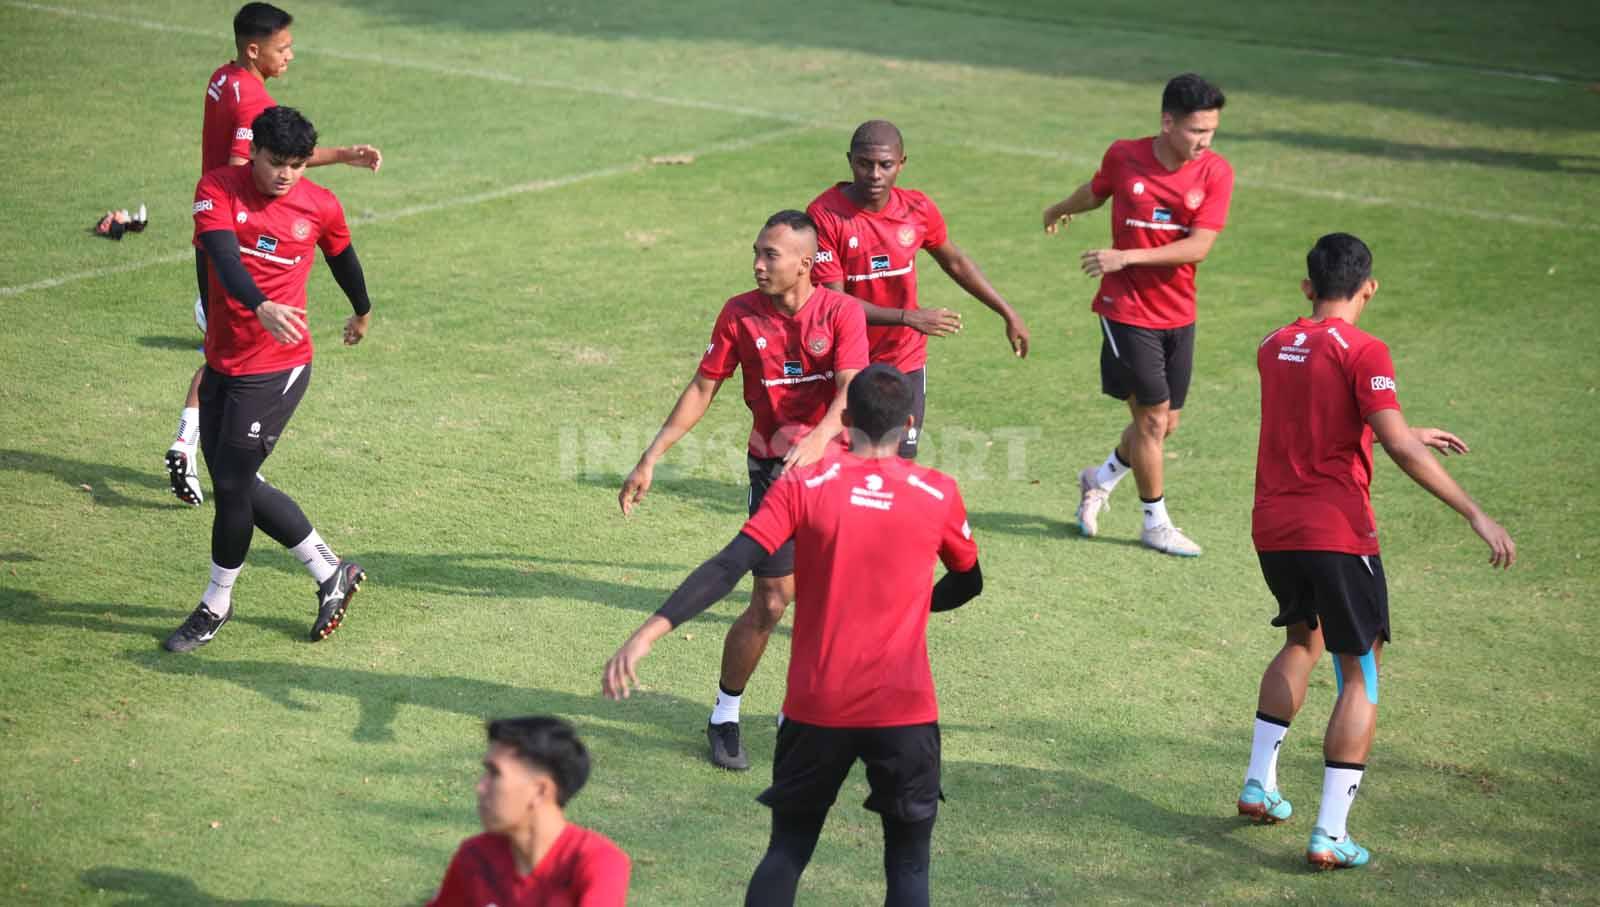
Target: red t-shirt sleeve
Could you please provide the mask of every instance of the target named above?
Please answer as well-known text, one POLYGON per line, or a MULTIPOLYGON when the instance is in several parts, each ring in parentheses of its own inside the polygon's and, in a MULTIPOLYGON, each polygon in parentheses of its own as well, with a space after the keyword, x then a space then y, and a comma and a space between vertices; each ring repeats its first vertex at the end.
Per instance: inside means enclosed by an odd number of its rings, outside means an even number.
POLYGON ((1350 375, 1352 386, 1363 421, 1374 413, 1386 409, 1400 409, 1392 360, 1386 345, 1379 341, 1375 341, 1357 354, 1351 365, 1350 375))
POLYGON ((794 473, 786 472, 771 486, 756 514, 749 519, 741 531, 762 546, 769 554, 774 552, 792 537, 799 522, 800 492, 804 486, 794 473))
POLYGON ((1107 198, 1113 194, 1116 175, 1117 157, 1113 154, 1117 146, 1111 145, 1104 154, 1100 166, 1091 179, 1090 186, 1091 190, 1097 198, 1107 198))
POLYGON ((973 538, 964 503, 958 487, 952 482, 950 488, 949 503, 939 551, 940 560, 947 569, 958 573, 970 571, 978 559, 978 548, 973 538))
POLYGON ((931 249, 945 245, 948 240, 947 226, 940 210, 932 200, 923 195, 921 200, 922 204, 920 211, 924 223, 925 229, 922 248, 931 249))
POLYGON ((580 862, 573 876, 573 893, 576 897, 576 907, 625 907, 632 864, 625 853, 609 841, 603 841, 604 846, 593 846, 580 862))
POLYGON ((739 365, 739 359, 737 345, 737 325, 732 306, 725 305, 720 313, 714 326, 708 346, 699 367, 699 374, 714 380, 724 380, 732 375, 739 365))
POLYGON ((351 244, 351 236, 342 206, 336 197, 331 192, 326 194, 322 209, 322 218, 321 231, 317 241, 319 247, 327 257, 333 257, 342 253, 351 244))
POLYGON ((1205 197, 1197 211, 1191 226, 1196 228, 1222 231, 1225 226, 1231 201, 1234 178, 1231 166, 1219 161, 1222 165, 1217 167, 1207 180, 1205 187, 1205 197))
POLYGON ((195 238, 204 233, 220 230, 233 231, 234 227, 228 191, 214 173, 203 177, 196 186, 193 208, 193 213, 195 224, 195 238))
POLYGON ((819 203, 814 203, 807 208, 807 213, 818 226, 818 252, 813 264, 812 275, 813 283, 819 285, 836 282, 843 283, 845 278, 842 263, 843 248, 841 244, 836 222, 819 203))
POLYGON ((464 847, 457 850, 448 867, 437 894, 427 903, 427 907, 470 907, 468 899, 468 890, 466 886, 466 871, 464 865, 464 847))
POLYGON ((864 309, 852 300, 847 300, 837 306, 833 317, 835 341, 834 366, 836 370, 862 370, 869 364, 869 350, 864 309))

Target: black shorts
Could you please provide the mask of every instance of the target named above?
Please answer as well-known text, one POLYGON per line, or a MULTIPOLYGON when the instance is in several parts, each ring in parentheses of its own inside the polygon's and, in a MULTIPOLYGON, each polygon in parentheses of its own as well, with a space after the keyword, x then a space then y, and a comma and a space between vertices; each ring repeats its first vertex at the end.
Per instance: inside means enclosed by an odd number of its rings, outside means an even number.
POLYGON ((875 728, 828 728, 785 719, 778 730, 772 784, 756 798, 775 811, 807 813, 826 812, 833 804, 856 759, 865 762, 870 793, 864 808, 906 822, 919 822, 936 816, 940 799, 941 745, 938 723, 875 728))
POLYGON ((1181 410, 1185 403, 1192 373, 1195 337, 1195 324, 1169 329, 1149 329, 1109 320, 1101 315, 1102 339, 1101 362, 1102 391, 1107 395, 1126 401, 1131 395, 1139 405, 1150 406, 1169 401, 1172 410, 1181 410))
POLYGON ((926 399, 926 367, 904 373, 911 385, 913 395, 912 412, 914 423, 912 430, 902 441, 899 448, 899 457, 915 460, 924 422, 926 399))
MULTIPOLYGON (((747 454, 747 466, 749 473, 750 485, 748 512, 752 516, 757 512, 766 493, 782 472, 783 458, 758 458, 747 454)), ((794 540, 790 539, 774 552, 758 562, 752 571, 754 577, 773 578, 791 575, 794 571, 794 540)))
POLYGON ((1321 551, 1260 552, 1258 556, 1267 585, 1279 604, 1279 614, 1270 623, 1282 627, 1304 622, 1314 629, 1320 624, 1327 651, 1356 656, 1367 654, 1376 640, 1390 641, 1390 629, 1386 583, 1380 557, 1321 551))
POLYGON ((201 441, 209 460, 219 445, 258 450, 265 456, 270 454, 308 387, 311 369, 309 364, 289 370, 256 375, 228 376, 206 366, 199 388, 201 441))

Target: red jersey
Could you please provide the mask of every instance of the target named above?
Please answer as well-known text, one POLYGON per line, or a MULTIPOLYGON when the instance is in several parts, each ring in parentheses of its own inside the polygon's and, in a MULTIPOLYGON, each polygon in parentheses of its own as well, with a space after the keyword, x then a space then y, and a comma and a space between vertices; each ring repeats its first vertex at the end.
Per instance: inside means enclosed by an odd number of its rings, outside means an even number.
POLYGON ((956 480, 944 474, 895 457, 869 461, 844 452, 779 477, 742 531, 771 553, 791 538, 795 540, 796 605, 783 714, 788 718, 823 727, 882 727, 935 722, 939 716, 924 636, 930 612, 935 557, 951 571, 967 572, 977 563, 978 554, 956 480))
POLYGON ((253 137, 251 126, 255 117, 276 103, 267 91, 263 81, 234 62, 228 62, 214 71, 208 82, 204 112, 202 139, 202 174, 227 165, 231 157, 248 158, 253 137))
POLYGON ((1258 551, 1306 550, 1368 555, 1380 553, 1369 491, 1372 472, 1372 430, 1367 418, 1383 409, 1399 409, 1392 361, 1385 343, 1338 318, 1317 321, 1301 318, 1267 336, 1257 351, 1261 385, 1261 422, 1253 515, 1253 540, 1258 551))
MULTIPOLYGON (((269 300, 305 311, 307 282, 317 247, 327 256, 338 255, 350 245, 350 234, 342 208, 332 192, 302 177, 285 197, 266 196, 255 188, 250 163, 211 171, 198 182, 194 203, 195 239, 207 231, 228 230, 237 235, 244 267, 269 300)), ((274 341, 250 309, 226 294, 214 267, 208 264, 209 279, 207 328, 204 346, 207 364, 226 375, 260 374, 286 370, 312 361, 313 349, 309 331, 298 344, 284 345, 274 341)))
MULTIPOLYGON (((819 248, 811 279, 818 283, 842 282, 850 295, 882 307, 917 310, 916 256, 919 249, 936 248, 948 242, 946 223, 936 205, 922 192, 893 188, 886 208, 878 213, 859 208, 842 192, 847 183, 840 182, 820 195, 809 204, 807 212, 819 228, 819 248)), ((897 325, 873 325, 867 327, 870 361, 890 364, 905 373, 925 367, 927 336, 911 328, 897 325)))
POLYGON ((837 393, 836 371, 864 369, 868 364, 865 317, 860 305, 850 297, 818 285, 802 308, 792 316, 779 309, 765 294, 754 290, 729 299, 720 312, 698 372, 709 379, 726 380, 737 368, 743 371, 743 397, 754 418, 748 445, 750 455, 761 458, 780 457, 822 421, 837 393))
POLYGON ((465 840, 454 855, 436 896, 428 903, 428 907, 620 907, 626 903, 631 864, 627 855, 604 835, 569 823, 533 871, 525 876, 518 873, 514 854, 505 835, 486 833, 465 840))
MULTIPOLYGON (((1115 142, 1108 148, 1090 186, 1096 197, 1112 199, 1112 246, 1119 250, 1156 248, 1188 237, 1193 229, 1224 229, 1233 187, 1233 170, 1226 160, 1210 150, 1196 160, 1185 162, 1176 172, 1170 171, 1155 157, 1153 137, 1115 142)), ((1103 276, 1092 309, 1106 319, 1145 328, 1164 329, 1183 327, 1196 321, 1195 264, 1173 267, 1134 266, 1103 276)))

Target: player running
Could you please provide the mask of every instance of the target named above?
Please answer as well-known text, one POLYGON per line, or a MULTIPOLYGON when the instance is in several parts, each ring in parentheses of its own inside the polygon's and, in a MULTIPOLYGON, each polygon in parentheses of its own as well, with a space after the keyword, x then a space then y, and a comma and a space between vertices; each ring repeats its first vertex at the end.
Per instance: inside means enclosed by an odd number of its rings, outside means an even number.
POLYGON ((1325 649, 1333 653, 1338 695, 1324 738, 1325 769, 1320 808, 1307 848, 1307 860, 1318 869, 1364 866, 1371 856, 1347 834, 1347 816, 1363 777, 1378 712, 1380 652, 1391 637, 1387 593, 1370 493, 1373 437, 1408 476, 1456 510, 1490 547, 1490 564, 1509 569, 1516 557, 1514 541, 1457 484, 1429 451, 1467 453, 1467 445, 1446 430, 1409 427, 1400 411, 1394 367, 1386 344, 1355 326, 1377 289, 1370 250, 1354 235, 1338 233, 1322 236, 1307 256, 1308 278, 1301 284, 1313 311, 1265 337, 1256 354, 1261 384, 1261 420, 1252 533, 1265 581, 1280 607, 1272 625, 1286 627, 1286 642, 1262 676, 1250 759, 1237 811, 1269 824, 1289 819, 1293 809, 1277 788, 1277 762, 1281 743, 1305 698, 1310 673, 1325 649))
POLYGON ((1102 333, 1101 376, 1103 393, 1128 403, 1132 418, 1113 451, 1099 467, 1088 467, 1079 472, 1080 500, 1076 518, 1083 536, 1098 534, 1098 517, 1114 487, 1132 470, 1144 509, 1143 545, 1168 554, 1198 557, 1202 549, 1171 523, 1164 495, 1164 441, 1176 430, 1189 387, 1193 363, 1196 315, 1195 268, 1206 258, 1226 221, 1233 185, 1232 166, 1210 148, 1225 101, 1224 93, 1196 74, 1182 74, 1169 81, 1163 93, 1160 134, 1113 143, 1104 154, 1099 170, 1070 196, 1043 211, 1044 230, 1053 235, 1076 215, 1099 207, 1112 198, 1112 248, 1086 250, 1080 258, 1084 273, 1101 280, 1091 309, 1098 314, 1102 333))
POLYGON ((291 107, 271 107, 253 119, 250 162, 209 172, 198 184, 194 200, 195 236, 204 253, 210 306, 205 345, 206 363, 200 385, 199 439, 217 496, 211 543, 211 578, 196 609, 164 643, 169 652, 188 652, 210 641, 232 614, 231 589, 242 568, 256 526, 300 558, 318 584, 318 610, 309 636, 315 642, 337 630, 365 574, 358 563, 338 559, 295 502, 258 474, 309 385, 313 349, 307 320, 306 287, 317 248, 354 309, 342 332, 345 345, 359 344, 371 325, 371 307, 363 274, 341 206, 332 192, 302 178, 317 141, 313 125, 291 107))
POLYGON ((962 315, 949 309, 923 309, 918 306, 916 263, 918 250, 925 250, 960 287, 1003 318, 1008 343, 1016 356, 1026 357, 1031 339, 1023 319, 991 285, 977 264, 950 239, 941 211, 925 193, 895 186, 906 160, 901 133, 891 122, 874 120, 861 124, 853 134, 847 156, 853 181, 838 183, 813 199, 807 211, 819 228, 819 253, 812 277, 816 282, 858 298, 867 318, 870 362, 892 364, 910 378, 915 391, 914 426, 902 443, 901 456, 915 459, 923 427, 926 391, 927 336, 947 336, 962 329, 962 315))
POLYGON ((931 836, 941 794, 938 708, 927 653, 926 626, 930 612, 957 608, 982 592, 982 576, 962 497, 955 479, 897 457, 900 442, 914 423, 912 382, 891 366, 873 363, 849 384, 845 422, 851 429, 852 449, 788 472, 774 484, 761 507, 721 552, 695 570, 605 665, 602 690, 613 699, 629 696, 640 662, 659 638, 725 596, 745 573, 785 545, 794 545, 798 595, 787 685, 770 786, 758 798, 773 810, 770 843, 748 886, 745 905, 790 905, 837 793, 858 758, 864 763, 871 792, 865 806, 881 815, 888 905, 928 905, 931 836), (929 565, 937 556, 949 571, 935 587, 929 565))
POLYGON ((564 808, 585 784, 591 767, 588 752, 569 724, 550 716, 494 720, 487 724, 488 748, 482 760, 484 772, 477 785, 478 812, 484 833, 463 841, 452 859, 440 888, 427 907, 481 907, 495 903, 504 907, 556 907, 622 907, 626 901, 631 865, 628 856, 605 836, 567 821, 564 808))
MULTIPOLYGON (((630 514, 649 490, 656 462, 703 417, 722 382, 742 369, 744 399, 754 418, 746 455, 750 481, 749 512, 753 515, 782 470, 815 462, 828 446, 843 447, 841 415, 850 378, 867 365, 867 331, 861 307, 846 295, 813 284, 811 271, 818 251, 816 226, 804 213, 787 209, 770 217, 755 241, 753 268, 757 289, 729 299, 721 310, 696 375, 682 393, 663 426, 624 482, 618 498, 624 515, 630 514)), ((740 739, 739 707, 743 690, 758 664, 771 633, 794 598, 793 545, 780 546, 754 566, 754 586, 749 606, 732 625, 724 642, 718 693, 707 730, 711 762, 731 770, 748 770, 749 761, 740 739)))
MULTIPOLYGON (((247 3, 237 12, 233 24, 237 57, 213 72, 207 83, 202 136, 202 176, 218 167, 242 165, 249 160, 253 118, 276 104, 265 89, 265 80, 283 75, 294 56, 289 28, 293 20, 288 13, 267 3, 247 3)), ((180 417, 178 432, 165 457, 173 494, 182 502, 198 507, 203 501, 196 460, 199 425, 199 387, 204 367, 194 373, 180 417)), ((369 145, 316 148, 306 166, 315 167, 339 162, 378 171, 383 159, 379 150, 369 145)), ((195 320, 203 333, 207 326, 207 280, 203 249, 196 243, 196 275, 199 293, 195 302, 195 320)))

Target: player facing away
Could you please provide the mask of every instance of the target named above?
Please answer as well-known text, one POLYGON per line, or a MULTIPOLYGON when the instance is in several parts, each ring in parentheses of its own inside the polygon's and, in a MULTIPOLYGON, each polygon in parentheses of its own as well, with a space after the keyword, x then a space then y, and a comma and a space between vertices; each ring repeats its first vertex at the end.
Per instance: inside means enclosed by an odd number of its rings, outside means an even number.
POLYGON ((901 456, 915 459, 923 426, 926 391, 927 336, 946 336, 962 329, 962 315, 949 309, 921 309, 917 303, 917 252, 924 249, 961 288, 1002 317, 1008 342, 1016 357, 1026 357, 1030 340, 1025 322, 989 282, 977 264, 950 239, 940 209, 924 193, 895 186, 906 161, 901 133, 890 121, 874 120, 861 124, 853 134, 847 157, 853 180, 836 184, 813 199, 807 211, 819 228, 819 250, 813 280, 858 298, 867 318, 870 362, 891 364, 911 378, 916 395, 913 411, 916 423, 901 445, 901 456))
POLYGON ((1250 758, 1238 811, 1268 824, 1290 818, 1293 809, 1277 788, 1277 762, 1281 743, 1305 698, 1310 674, 1325 649, 1333 654, 1338 696, 1324 736, 1325 767, 1321 803, 1307 850, 1307 860, 1319 869, 1365 866, 1370 854, 1347 835, 1347 816, 1362 780, 1378 716, 1380 650, 1391 638, 1387 594, 1370 494, 1373 437, 1408 476, 1457 511, 1489 546, 1491 565, 1510 568, 1516 548, 1507 532, 1479 508, 1429 452, 1467 453, 1467 445, 1446 430, 1409 427, 1399 408, 1395 371, 1386 344, 1355 326, 1377 289, 1369 248, 1353 235, 1337 233, 1321 237, 1307 256, 1308 278, 1301 284, 1313 311, 1266 336, 1257 352, 1262 410, 1252 532, 1265 582, 1280 606, 1272 625, 1286 627, 1286 642, 1262 676, 1250 758))
MULTIPOLYGON (((202 135, 202 176, 218 167, 242 165, 249 160, 253 118, 276 104, 266 90, 265 80, 283 75, 293 57, 290 14, 267 3, 247 3, 237 12, 233 24, 237 57, 214 71, 207 82, 202 135)), ((182 502, 198 507, 204 500, 197 469, 199 387, 204 367, 193 374, 180 417, 178 432, 165 457, 173 494, 182 502)), ((316 148, 306 166, 342 163, 377 171, 383 162, 379 150, 369 145, 316 148)), ((195 319, 202 332, 206 331, 208 278, 202 249, 195 244, 198 295, 195 301, 195 319)))
POLYGON ((858 758, 864 763, 871 792, 865 806, 882 817, 889 905, 928 905, 931 835, 941 794, 938 709, 927 652, 926 627, 930 612, 957 608, 982 592, 982 576, 961 493, 954 478, 897 457, 900 444, 914 422, 915 387, 907 377, 886 364, 872 364, 850 383, 844 420, 852 438, 850 452, 832 452, 817 464, 788 471, 772 487, 760 508, 722 551, 696 569, 607 662, 602 691, 613 699, 626 697, 637 682, 637 667, 656 641, 730 592, 741 576, 781 547, 793 544, 798 591, 790 665, 770 787, 757 798, 772 809, 771 841, 748 886, 745 905, 789 905, 840 787, 858 758), (935 586, 928 566, 937 557, 949 571, 935 586))
POLYGON ((1044 229, 1053 235, 1076 215, 1112 202, 1112 247, 1082 252, 1081 269, 1101 280, 1092 307, 1101 322, 1101 388, 1106 395, 1126 401, 1133 418, 1105 463, 1079 472, 1078 526, 1084 536, 1098 535, 1098 518, 1115 486, 1131 470, 1143 504, 1144 524, 1140 539, 1147 547, 1173 555, 1198 557, 1202 549, 1171 523, 1164 494, 1164 441, 1176 430, 1189 388, 1194 354, 1196 310, 1195 272, 1225 225, 1233 186, 1232 167, 1210 148, 1225 101, 1224 93, 1196 74, 1182 74, 1168 81, 1163 94, 1160 132, 1154 136, 1114 142, 1091 180, 1043 213, 1044 229))
POLYGON ((302 177, 317 142, 314 126, 293 108, 271 107, 252 120, 251 158, 247 164, 213 170, 199 181, 194 200, 195 235, 204 252, 209 282, 210 313, 205 342, 206 364, 200 387, 199 427, 200 443, 215 490, 210 579, 196 609, 164 643, 169 652, 188 652, 210 641, 232 613, 231 595, 257 526, 301 560, 318 584, 317 611, 309 638, 319 641, 338 629, 365 573, 358 563, 338 559, 296 503, 258 474, 309 386, 313 348, 307 321, 306 286, 318 248, 355 312, 343 328, 344 344, 359 344, 369 329, 372 314, 364 277, 341 206, 333 193, 302 177))
POLYGON ((478 814, 484 833, 463 841, 451 861, 437 894, 427 907, 620 907, 626 903, 631 866, 628 856, 605 836, 566 820, 564 809, 585 783, 590 771, 590 756, 570 725, 556 718, 535 716, 491 721, 487 724, 488 748, 482 760, 484 771, 476 786, 478 814))
MULTIPOLYGON (((818 250, 816 225, 802 212, 786 209, 769 218, 755 241, 753 270, 757 289, 731 298, 723 305, 697 372, 676 403, 667 420, 625 480, 618 501, 627 516, 650 489, 655 463, 702 418, 723 381, 742 370, 744 399, 754 419, 748 442, 749 512, 754 514, 778 475, 786 469, 815 462, 829 446, 843 449, 841 415, 850 378, 867 365, 867 329, 861 308, 850 296, 813 284, 812 271, 818 250)), ((739 711, 742 693, 759 662, 771 633, 794 598, 793 546, 782 546, 754 566, 754 586, 749 606, 734 623, 725 638, 717 696, 707 729, 711 762, 725 769, 744 770, 750 766, 740 738, 739 711)))

